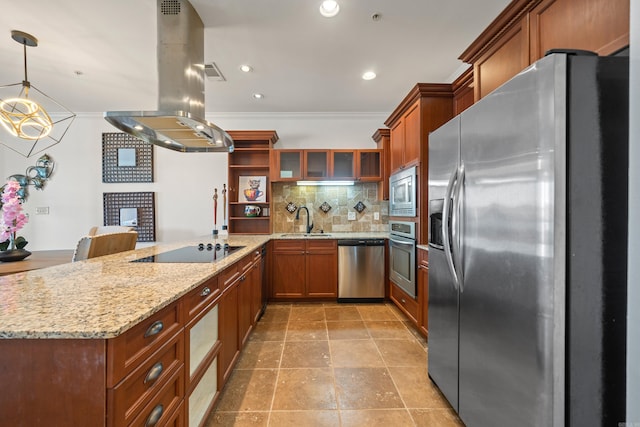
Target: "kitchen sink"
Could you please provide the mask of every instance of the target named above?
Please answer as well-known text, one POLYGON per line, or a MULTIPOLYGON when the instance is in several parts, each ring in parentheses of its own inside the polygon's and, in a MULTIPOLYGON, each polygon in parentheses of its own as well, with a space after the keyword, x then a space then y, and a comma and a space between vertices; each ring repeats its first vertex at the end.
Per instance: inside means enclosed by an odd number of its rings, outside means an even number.
POLYGON ((314 238, 318 238, 331 237, 331 234, 325 233, 308 233, 310 234, 302 233, 284 233, 286 234, 281 234, 280 237, 293 237, 314 238))

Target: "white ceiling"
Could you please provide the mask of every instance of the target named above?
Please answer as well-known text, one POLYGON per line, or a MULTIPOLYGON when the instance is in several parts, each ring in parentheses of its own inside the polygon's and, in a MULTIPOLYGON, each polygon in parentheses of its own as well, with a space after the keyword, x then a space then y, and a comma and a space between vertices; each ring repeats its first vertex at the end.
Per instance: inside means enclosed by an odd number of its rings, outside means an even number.
MULTIPOLYGON (((317 12, 321 0, 191 0, 205 24, 205 62, 215 62, 227 80, 223 82, 206 80, 206 112, 391 112, 417 82, 447 83, 458 74, 462 64, 457 58, 466 48, 508 4, 509 0, 339 0, 341 11, 335 18, 326 19, 317 12), (373 69, 379 77, 371 81, 361 80, 361 73, 373 69), (249 63, 255 71, 245 74, 238 69, 242 63, 249 63), (251 96, 255 91, 264 94, 264 99, 258 101, 251 96), (383 18, 376 23, 371 18, 376 12, 383 18)), ((11 38, 10 31, 16 29, 32 34, 39 39, 39 47, 27 49, 29 78, 33 85, 75 112, 100 112, 110 110, 155 110, 157 106, 156 39, 156 0, 4 0, 0 17, 0 85, 19 83, 23 78, 23 47, 11 38)))

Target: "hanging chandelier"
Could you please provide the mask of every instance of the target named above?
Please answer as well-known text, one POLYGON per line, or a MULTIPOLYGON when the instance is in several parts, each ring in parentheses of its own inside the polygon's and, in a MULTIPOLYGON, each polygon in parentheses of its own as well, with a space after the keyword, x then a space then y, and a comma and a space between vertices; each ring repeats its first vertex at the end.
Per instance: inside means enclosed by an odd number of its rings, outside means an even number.
POLYGON ((38 46, 38 41, 34 36, 21 31, 13 30, 10 35, 15 41, 23 45, 24 63, 24 80, 20 83, 13 84, 0 87, 0 130, 5 130, 0 135, 0 143, 26 157, 39 153, 60 142, 76 115, 62 105, 39 90, 28 81, 27 56, 27 47, 34 47, 38 46))

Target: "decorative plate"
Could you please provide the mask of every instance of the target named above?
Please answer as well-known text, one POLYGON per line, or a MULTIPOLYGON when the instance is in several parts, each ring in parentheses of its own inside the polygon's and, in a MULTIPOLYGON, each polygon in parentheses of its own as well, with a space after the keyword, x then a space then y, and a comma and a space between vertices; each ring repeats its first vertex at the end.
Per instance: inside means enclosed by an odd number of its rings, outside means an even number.
POLYGON ((325 201, 318 207, 325 213, 326 213, 333 208, 325 201))
POLYGON ((297 208, 297 207, 294 203, 290 202, 286 205, 286 210, 291 213, 295 212, 297 208))
POLYGON ((366 207, 360 200, 354 207, 355 210, 359 213, 360 213, 367 208, 366 207))

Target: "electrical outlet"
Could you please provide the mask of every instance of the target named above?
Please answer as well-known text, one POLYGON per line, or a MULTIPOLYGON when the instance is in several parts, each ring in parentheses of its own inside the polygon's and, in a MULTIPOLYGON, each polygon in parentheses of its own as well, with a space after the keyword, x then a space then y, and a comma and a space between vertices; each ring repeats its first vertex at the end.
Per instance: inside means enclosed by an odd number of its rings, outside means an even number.
POLYGON ((374 212, 373 217, 374 220, 380 220, 380 213, 378 212, 374 212))
POLYGON ((356 213, 352 211, 353 212, 348 212, 348 220, 353 221, 351 220, 356 220, 356 213))
POLYGON ((36 207, 35 210, 35 214, 38 215, 49 215, 49 207, 36 207))

